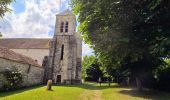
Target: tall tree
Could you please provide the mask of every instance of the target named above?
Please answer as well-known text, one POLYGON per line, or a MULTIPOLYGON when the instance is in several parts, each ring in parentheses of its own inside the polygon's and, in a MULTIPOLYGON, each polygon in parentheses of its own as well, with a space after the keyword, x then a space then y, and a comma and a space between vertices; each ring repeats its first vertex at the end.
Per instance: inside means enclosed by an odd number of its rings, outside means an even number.
POLYGON ((11 8, 10 10, 9 5, 15 0, 0 0, 0 17, 3 17, 4 16, 6 12, 11 12, 11 8))
POLYGON ((96 59, 96 57, 92 55, 93 56, 87 56, 87 55, 83 57, 82 68, 82 77, 84 80, 87 75, 86 72, 86 69, 92 65, 96 59))
POLYGON ((103 73, 101 69, 100 70, 101 65, 100 62, 99 62, 97 57, 93 55, 89 56, 84 56, 83 59, 82 66, 83 64, 82 69, 82 78, 92 81, 98 81, 99 77, 102 77, 103 75, 103 73))
POLYGON ((107 0, 107 2, 103 0, 72 0, 71 4, 74 11, 78 16, 78 20, 80 23, 79 31, 83 32, 84 39, 87 43, 91 44, 95 51, 98 56, 103 59, 103 63, 108 67, 115 65, 119 66, 123 65, 128 67, 135 74, 137 83, 138 89, 142 89, 142 78, 147 76, 151 74, 153 69, 161 63, 155 63, 159 61, 161 62, 163 58, 170 58, 170 29, 168 28, 170 25, 170 0, 107 0), (141 74, 144 72, 146 74, 141 74))
MULTIPOLYGON (((4 16, 6 12, 10 12, 13 11, 9 8, 9 4, 10 4, 14 1, 16 0, 0 0, 0 17, 3 18, 3 16, 4 16)), ((0 37, 2 37, 1 31, 0 33, 0 37)))

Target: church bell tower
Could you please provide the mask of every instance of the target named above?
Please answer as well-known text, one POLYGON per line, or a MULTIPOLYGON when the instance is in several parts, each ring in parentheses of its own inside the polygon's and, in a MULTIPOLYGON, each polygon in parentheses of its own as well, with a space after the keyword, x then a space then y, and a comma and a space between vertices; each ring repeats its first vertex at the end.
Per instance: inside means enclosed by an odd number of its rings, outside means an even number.
POLYGON ((51 45, 48 63, 48 69, 47 73, 48 75, 48 79, 52 79, 54 82, 54 83, 58 84, 62 83, 67 84, 81 83, 81 69, 82 51, 82 42, 80 34, 79 35, 76 31, 76 18, 74 14, 69 10, 65 10, 65 11, 60 13, 56 15, 56 19, 55 32, 54 36, 51 42, 51 45))

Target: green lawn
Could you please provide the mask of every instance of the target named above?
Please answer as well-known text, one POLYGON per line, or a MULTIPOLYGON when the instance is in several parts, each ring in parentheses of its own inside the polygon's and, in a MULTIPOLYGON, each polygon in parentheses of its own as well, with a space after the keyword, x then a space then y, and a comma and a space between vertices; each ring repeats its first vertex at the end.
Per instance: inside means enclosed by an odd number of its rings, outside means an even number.
POLYGON ((170 100, 170 93, 167 93, 155 91, 147 91, 140 93, 131 88, 122 88, 116 85, 117 84, 112 84, 111 88, 106 85, 108 84, 102 84, 101 88, 98 84, 94 83, 85 83, 87 84, 79 85, 69 85, 53 86, 53 91, 48 91, 46 90, 46 86, 39 86, 37 87, 24 89, 11 92, 1 93, 0 94, 0 100, 149 100, 170 100))

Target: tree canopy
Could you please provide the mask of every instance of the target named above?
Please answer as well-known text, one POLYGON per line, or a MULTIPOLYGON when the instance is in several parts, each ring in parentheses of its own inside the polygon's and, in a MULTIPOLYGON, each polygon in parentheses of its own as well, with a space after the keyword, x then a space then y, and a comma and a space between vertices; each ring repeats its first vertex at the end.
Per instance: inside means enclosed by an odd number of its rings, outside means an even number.
POLYGON ((153 69, 157 68, 162 63, 164 58, 170 58, 170 27, 169 29, 170 23, 170 0, 107 0, 107 2, 103 0, 71 0, 71 5, 74 11, 78 16, 78 21, 80 22, 79 31, 82 32, 85 42, 91 44, 97 55, 101 60, 102 63, 108 68, 110 67, 125 66, 134 72, 135 76, 141 79, 141 77, 145 77, 152 74, 153 69), (141 74, 145 71, 145 75, 141 74))
POLYGON ((86 69, 92 65, 96 59, 96 57, 92 55, 93 56, 85 56, 83 57, 82 68, 82 78, 85 78, 87 76, 86 73, 86 69))
MULTIPOLYGON (((9 4, 12 4, 10 3, 16 0, 0 0, 0 17, 3 18, 3 16, 4 16, 6 12, 10 12, 13 11, 9 8, 9 4)), ((2 37, 1 31, 0 33, 0 37, 2 37)))
POLYGON ((12 11, 9 7, 9 6, 11 3, 12 2, 16 0, 0 0, 0 17, 3 17, 4 16, 6 12, 11 12, 12 11))

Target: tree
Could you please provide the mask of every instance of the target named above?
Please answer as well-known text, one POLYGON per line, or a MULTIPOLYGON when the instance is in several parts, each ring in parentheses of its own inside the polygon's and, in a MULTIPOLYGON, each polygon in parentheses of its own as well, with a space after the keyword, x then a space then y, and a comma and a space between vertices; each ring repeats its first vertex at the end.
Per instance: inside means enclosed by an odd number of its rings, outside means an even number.
MULTIPOLYGON (((11 12, 12 10, 8 7, 9 5, 10 4, 14 1, 16 0, 0 0, 0 17, 3 18, 3 16, 4 16, 6 12, 11 12)), ((1 31, 0 33, 0 37, 2 37, 1 31)))
POLYGON ((103 0, 95 0, 91 1, 87 0, 72 0, 71 4, 74 11, 78 16, 78 21, 80 22, 79 31, 83 32, 83 37, 86 42, 87 43, 91 44, 96 53, 102 61, 104 65, 108 68, 109 67, 121 67, 122 65, 127 66, 128 69, 131 70, 132 74, 136 77, 136 81, 138 89, 141 90, 142 88, 142 82, 146 77, 151 75, 153 70, 159 66, 163 60, 162 58, 170 58, 170 29, 168 28, 170 25, 170 0, 107 0, 107 2, 103 0), (146 74, 141 74, 144 72, 146 74))
POLYGON ((103 77, 103 73, 100 69, 100 64, 96 61, 94 61, 92 65, 91 63, 91 66, 86 69, 86 70, 87 77, 85 77, 91 81, 95 81, 98 82, 99 78, 102 78, 103 77))
POLYGON ((11 4, 14 0, 0 0, 0 17, 2 18, 5 14, 7 12, 11 12, 12 10, 8 7, 10 3, 11 4))
POLYGON ((82 77, 84 80, 86 76, 87 77, 86 73, 86 69, 91 66, 96 58, 94 55, 90 56, 87 56, 87 55, 83 57, 82 68, 82 77))
POLYGON ((91 56, 87 56, 83 57, 83 59, 82 66, 83 64, 82 71, 82 78, 83 78, 89 81, 98 81, 99 77, 102 77, 103 75, 103 73, 101 69, 100 70, 101 65, 96 56, 92 55, 91 56))

